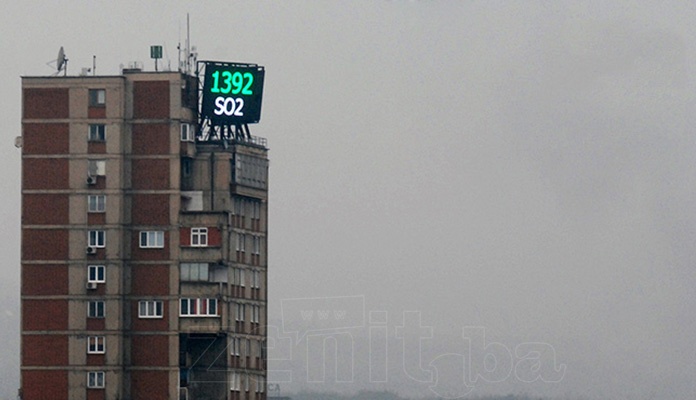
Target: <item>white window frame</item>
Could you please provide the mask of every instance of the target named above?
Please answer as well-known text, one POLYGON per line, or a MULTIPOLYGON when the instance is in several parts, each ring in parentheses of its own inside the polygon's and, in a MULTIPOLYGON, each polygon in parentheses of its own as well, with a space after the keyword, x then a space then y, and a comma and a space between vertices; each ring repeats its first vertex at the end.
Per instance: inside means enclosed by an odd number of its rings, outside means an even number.
POLYGON ((252 203, 252 219, 260 220, 260 208, 261 203, 259 201, 255 201, 253 202, 252 203))
POLYGON ((245 252, 245 244, 246 240, 245 239, 245 235, 241 233, 237 233, 237 238, 236 251, 241 252, 245 252))
POLYGON ((104 230, 89 230, 88 233, 88 246, 98 248, 105 248, 105 239, 106 235, 104 230))
POLYGON ((244 322, 245 318, 245 310, 246 312, 245 304, 240 303, 236 303, 235 310, 235 321, 240 322, 244 322))
POLYGON ((88 176, 106 176, 106 160, 100 160, 88 160, 88 176))
POLYGON ((246 285, 246 274, 244 269, 239 268, 239 280, 238 285, 241 287, 245 287, 246 285))
POLYGON ((255 271, 252 271, 252 283, 251 287, 255 289, 259 289, 260 287, 260 280, 261 282, 260 275, 260 271, 255 271))
POLYGON ((241 388, 241 374, 237 372, 233 372, 230 379, 231 381, 231 391, 239 392, 241 388))
POLYGON ((260 255, 261 243, 261 238, 258 236, 252 236, 252 254, 256 255, 260 255))
POLYGON ((159 319, 163 318, 163 302, 159 300, 140 300, 138 306, 138 314, 139 318, 144 319, 159 319))
POLYGON ((88 265, 87 272, 88 282, 99 283, 105 283, 105 265, 88 265))
POLYGON ((265 387, 265 380, 263 375, 255 375, 256 385, 256 393, 264 393, 265 387))
POLYGON ((180 140, 183 142, 195 142, 195 139, 194 128, 193 124, 187 123, 181 123, 180 128, 180 140))
POLYGON ((87 306, 87 318, 105 318, 105 302, 102 300, 91 300, 93 301, 88 301, 87 306))
POLYGON ((218 303, 216 298, 180 298, 180 317, 218 317, 218 303))
POLYGON ((95 142, 104 142, 106 138, 106 124, 88 124, 88 141, 95 142))
POLYGON ((239 356, 241 355, 240 348, 241 344, 241 340, 242 339, 233 337, 230 344, 231 352, 230 354, 233 356, 239 356))
POLYGON ((87 201, 88 205, 88 213, 104 213, 106 209, 106 195, 88 195, 87 201))
POLYGON ((258 324, 260 320, 260 306, 254 305, 252 305, 251 310, 251 323, 256 323, 258 324))
POLYGON ((234 216, 235 215, 244 216, 244 205, 245 201, 241 198, 237 197, 234 200, 234 204, 232 212, 234 216))
POLYGON ((87 336, 87 354, 105 354, 105 336, 87 336))
POLYGON ((88 100, 89 106, 105 106, 106 89, 89 89, 88 94, 88 100))
POLYGON ((191 228, 190 239, 190 246, 195 247, 208 247, 208 228, 202 227, 195 227, 191 228))
POLYGON ((105 388, 105 371, 91 371, 87 373, 87 388, 92 389, 101 389, 105 388))
POLYGON ((141 231, 139 237, 139 242, 140 248, 164 248, 164 231, 141 231))

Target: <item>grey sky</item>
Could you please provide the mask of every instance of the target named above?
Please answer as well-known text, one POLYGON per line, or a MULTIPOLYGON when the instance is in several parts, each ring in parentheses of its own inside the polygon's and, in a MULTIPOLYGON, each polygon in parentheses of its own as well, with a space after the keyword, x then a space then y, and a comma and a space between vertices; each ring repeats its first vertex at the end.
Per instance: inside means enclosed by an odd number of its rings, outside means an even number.
POLYGON ((400 322, 403 310, 416 310, 435 331, 456 335, 464 325, 481 326, 513 343, 534 341, 550 343, 567 367, 567 377, 558 384, 512 387, 520 392, 598 398, 689 398, 696 390, 692 375, 696 332, 696 164, 695 114, 696 8, 693 2, 448 2, 425 1, 291 2, 148 2, 24 1, 5 4, 0 18, 2 71, 0 121, 4 135, 0 158, 5 175, 0 188, 6 194, 0 245, 6 262, 0 273, 0 333, 6 340, 0 363, 0 398, 13 396, 18 383, 20 152, 11 145, 20 132, 20 75, 50 75, 47 64, 64 45, 71 75, 90 65, 97 55, 97 74, 118 74, 119 65, 138 60, 153 70, 148 46, 160 43, 175 69, 177 40, 185 38, 185 13, 191 14, 191 37, 201 59, 253 62, 267 67, 261 123, 251 133, 268 138, 271 150, 270 257, 271 317, 280 320, 280 299, 331 296, 364 296, 368 310, 387 310, 391 328, 400 322))

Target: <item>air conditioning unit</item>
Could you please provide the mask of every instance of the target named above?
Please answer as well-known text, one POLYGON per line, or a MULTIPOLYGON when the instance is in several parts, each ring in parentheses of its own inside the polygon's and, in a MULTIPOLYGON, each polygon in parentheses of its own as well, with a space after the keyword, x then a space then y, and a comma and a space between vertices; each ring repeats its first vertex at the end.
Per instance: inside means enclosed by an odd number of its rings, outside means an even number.
POLYGON ((97 178, 94 176, 88 176, 87 179, 87 184, 90 185, 95 185, 97 182, 97 178))
POLYGON ((89 281, 86 284, 86 289, 91 290, 93 290, 97 288, 97 282, 93 282, 89 281))
POLYGON ((97 253, 97 249, 94 247, 90 246, 86 248, 86 254, 88 254, 93 255, 97 253))

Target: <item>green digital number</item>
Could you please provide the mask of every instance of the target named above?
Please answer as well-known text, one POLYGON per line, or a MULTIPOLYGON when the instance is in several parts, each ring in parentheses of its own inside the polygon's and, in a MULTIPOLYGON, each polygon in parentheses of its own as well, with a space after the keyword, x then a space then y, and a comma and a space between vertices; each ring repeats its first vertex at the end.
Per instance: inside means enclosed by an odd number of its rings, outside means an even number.
POLYGON ((255 76, 249 72, 242 73, 238 71, 233 73, 229 71, 222 71, 222 85, 220 85, 220 71, 216 70, 211 75, 213 82, 210 89, 210 93, 235 94, 250 95, 254 94, 251 88, 255 76))
POLYGON ((244 78, 248 78, 247 84, 243 87, 242 94, 245 95, 249 95, 253 94, 252 90, 250 88, 253 82, 254 78, 253 74, 249 73, 251 72, 245 72, 243 76, 244 78))
POLYGON ((210 90, 211 93, 219 93, 220 91, 218 85, 219 87, 219 71, 216 71, 212 73, 211 76, 213 78, 213 82, 212 86, 210 90))

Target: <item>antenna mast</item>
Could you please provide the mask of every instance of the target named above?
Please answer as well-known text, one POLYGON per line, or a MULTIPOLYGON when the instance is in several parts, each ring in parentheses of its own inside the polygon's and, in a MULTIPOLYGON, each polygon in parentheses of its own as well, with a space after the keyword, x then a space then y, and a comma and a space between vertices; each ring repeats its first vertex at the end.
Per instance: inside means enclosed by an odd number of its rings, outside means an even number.
POLYGON ((189 13, 187 13, 187 28, 186 49, 186 74, 189 75, 191 70, 190 65, 190 54, 191 56, 190 47, 190 28, 189 17, 189 13))

